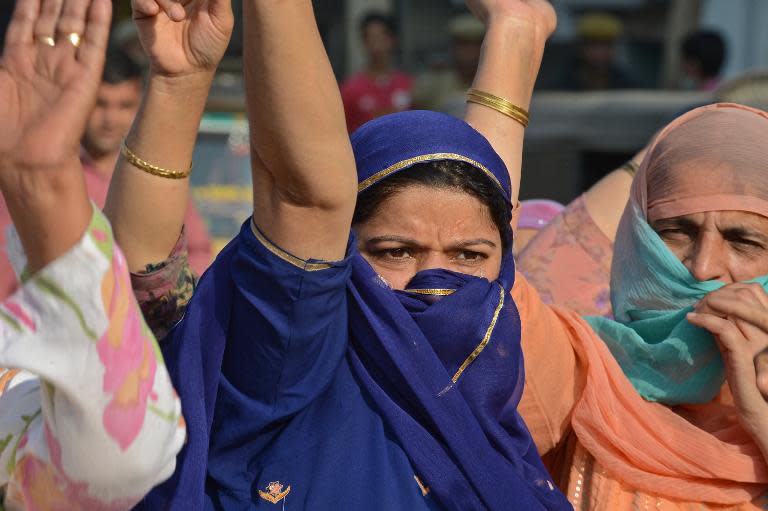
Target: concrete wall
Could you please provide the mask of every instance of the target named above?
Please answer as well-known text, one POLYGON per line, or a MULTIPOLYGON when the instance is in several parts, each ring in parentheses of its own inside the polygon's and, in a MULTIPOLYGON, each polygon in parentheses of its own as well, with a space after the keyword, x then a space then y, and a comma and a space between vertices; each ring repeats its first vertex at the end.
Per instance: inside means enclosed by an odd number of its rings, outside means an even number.
POLYGON ((764 0, 703 0, 702 4, 701 26, 714 28, 720 30, 726 38, 729 48, 729 56, 725 71, 726 77, 731 77, 751 69, 768 69, 768 10, 768 3, 764 0))

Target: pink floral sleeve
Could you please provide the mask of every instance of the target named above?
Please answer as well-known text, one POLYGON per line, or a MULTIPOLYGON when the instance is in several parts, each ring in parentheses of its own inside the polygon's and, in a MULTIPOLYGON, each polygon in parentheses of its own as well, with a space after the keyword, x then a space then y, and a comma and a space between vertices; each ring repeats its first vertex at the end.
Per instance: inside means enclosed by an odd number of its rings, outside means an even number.
MULTIPOLYGON (((185 439, 185 430, 178 398, 172 386, 154 337, 144 322, 133 294, 125 259, 115 244, 106 218, 96 209, 90 227, 76 247, 41 271, 25 280, 19 290, 0 304, 0 368, 0 417, 0 485, 6 510, 129 510, 154 486, 168 478, 175 470, 175 458, 185 439)), ((26 264, 16 241, 11 241, 11 259, 17 272, 26 264)))

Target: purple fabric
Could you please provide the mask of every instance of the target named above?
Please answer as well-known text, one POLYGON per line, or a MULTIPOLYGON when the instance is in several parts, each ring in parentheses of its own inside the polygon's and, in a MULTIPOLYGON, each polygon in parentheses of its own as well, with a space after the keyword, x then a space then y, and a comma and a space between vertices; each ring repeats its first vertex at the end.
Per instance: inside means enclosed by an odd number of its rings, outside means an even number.
POLYGON ((230 262, 236 254, 237 243, 233 240, 220 254, 209 270, 203 275, 182 321, 168 336, 161 346, 168 371, 182 401, 182 408, 187 428, 187 443, 177 458, 176 470, 170 480, 155 488, 134 510, 158 510, 199 511, 208 508, 205 503, 205 485, 208 461, 209 441, 230 317, 234 290, 233 282, 229 275, 230 262))
POLYGON ((484 171, 498 187, 511 208, 511 186, 507 169, 503 161, 485 138, 465 122, 445 114, 428 111, 409 111, 381 117, 364 125, 353 134, 351 139, 357 165, 359 183, 366 188, 374 185, 378 181, 375 177, 380 176, 379 180, 389 176, 396 172, 401 172, 417 164, 432 161, 461 159, 484 171))
MULTIPOLYGON (((566 499, 552 484, 527 429, 515 408, 523 392, 524 376, 519 315, 510 294, 514 282, 515 266, 511 250, 508 246, 499 278, 494 282, 442 270, 430 270, 416 275, 406 289, 448 289, 456 292, 437 301, 434 296, 391 291, 362 257, 355 258, 350 289, 350 324, 355 371, 416 468, 445 509, 509 509, 513 502, 518 509, 571 509, 566 499), (483 348, 457 380, 457 372, 471 354, 483 348), (516 403, 508 417, 501 417, 506 403, 516 403)), ((506 165, 484 137, 465 122, 443 114, 421 110, 385 116, 366 124, 351 137, 361 183, 390 169, 401 171, 426 160, 457 159, 474 161, 493 176, 511 209, 511 187, 506 165)))
POLYGON ((523 391, 524 373, 520 337, 520 318, 509 294, 514 281, 514 265, 510 251, 505 259, 502 274, 496 282, 441 270, 430 270, 416 275, 408 288, 456 290, 453 294, 436 300, 431 296, 390 291, 364 259, 358 256, 354 262, 350 294, 350 317, 353 369, 436 499, 447 510, 509 509, 512 504, 526 510, 571 509, 565 498, 551 483, 527 429, 515 408, 523 391), (473 352, 480 349, 488 331, 491 335, 477 358, 455 379, 459 369, 473 352), (501 414, 507 401, 514 404, 508 416, 501 414))

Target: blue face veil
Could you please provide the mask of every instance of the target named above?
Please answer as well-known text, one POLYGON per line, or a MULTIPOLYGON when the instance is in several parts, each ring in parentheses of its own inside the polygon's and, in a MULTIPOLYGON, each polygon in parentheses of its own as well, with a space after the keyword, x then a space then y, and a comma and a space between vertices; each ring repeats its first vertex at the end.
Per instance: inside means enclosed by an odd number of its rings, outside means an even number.
MULTIPOLYGON (((443 270, 428 270, 417 274, 404 291, 393 292, 362 257, 355 258, 349 290, 350 302, 351 355, 354 371, 405 450, 418 473, 444 508, 458 510, 571 509, 564 496, 555 488, 543 466, 527 428, 515 409, 523 393, 524 377, 520 317, 510 294, 516 276, 511 246, 506 248, 497 280, 493 281, 443 270)), ((384 116, 360 128, 351 138, 357 164, 360 192, 419 163, 444 160, 468 162, 493 182, 511 209, 509 175, 504 163, 485 138, 463 121, 435 112, 417 111, 384 116)))
MULTIPOLYGON (((529 510, 571 509, 570 505, 550 480, 529 433, 516 409, 522 394, 524 379, 520 318, 510 295, 515 273, 511 247, 507 247, 496 281, 440 270, 429 270, 415 275, 406 292, 391 290, 362 256, 353 252, 352 271, 346 288, 350 337, 346 355, 355 378, 410 460, 416 473, 442 508, 455 511, 524 509, 529 510)), ((208 467, 225 462, 209 451, 214 414, 231 314, 234 283, 227 264, 234 254, 235 242, 221 253, 217 262, 203 277, 185 319, 163 345, 167 366, 181 396, 189 441, 179 456, 175 476, 152 492, 145 502, 145 509, 165 508, 172 501, 171 509, 200 509, 208 467)), ((380 118, 362 127, 352 138, 357 164, 361 191, 420 162, 447 160, 467 162, 485 174, 509 203, 511 194, 507 168, 485 138, 463 121, 432 112, 408 112, 380 118)))

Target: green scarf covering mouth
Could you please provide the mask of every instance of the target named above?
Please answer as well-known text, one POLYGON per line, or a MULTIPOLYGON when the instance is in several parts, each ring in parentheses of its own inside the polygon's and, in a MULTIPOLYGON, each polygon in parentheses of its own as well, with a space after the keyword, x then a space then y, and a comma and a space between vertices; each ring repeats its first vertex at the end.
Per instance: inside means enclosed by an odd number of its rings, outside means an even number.
MULTIPOLYGON (((724 283, 717 281, 698 282, 672 253, 647 222, 636 204, 631 200, 628 209, 622 220, 622 226, 617 233, 611 279, 611 300, 616 320, 600 317, 584 318, 605 343, 634 387, 644 399, 669 405, 690 404, 702 404, 712 401, 719 393, 725 381, 725 371, 718 345, 710 333, 689 323, 686 316, 707 294, 723 287, 724 283)), ((768 290, 768 276, 752 280, 768 290)))

